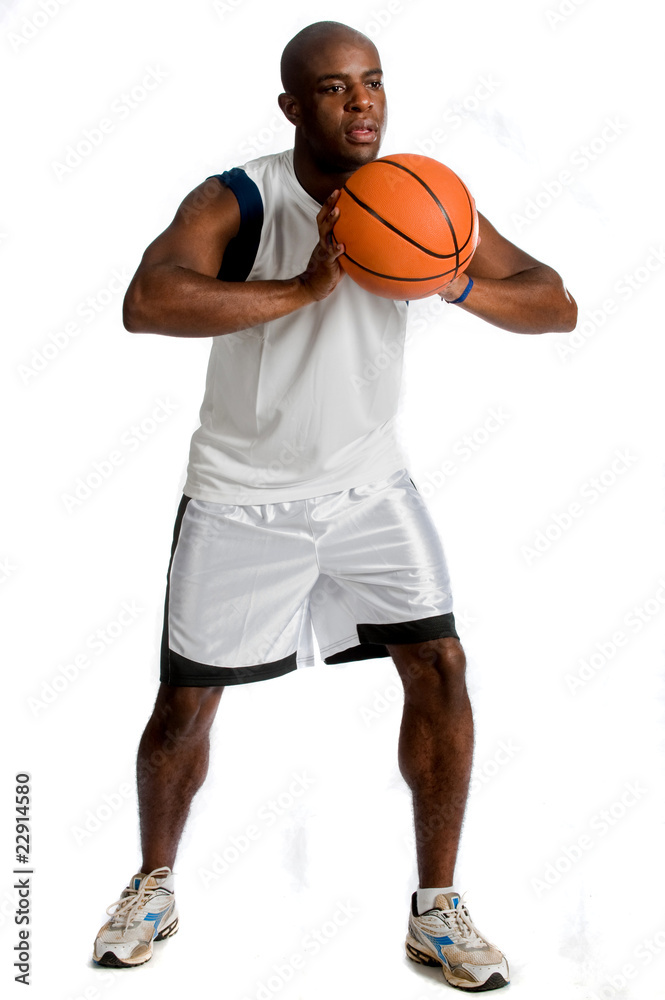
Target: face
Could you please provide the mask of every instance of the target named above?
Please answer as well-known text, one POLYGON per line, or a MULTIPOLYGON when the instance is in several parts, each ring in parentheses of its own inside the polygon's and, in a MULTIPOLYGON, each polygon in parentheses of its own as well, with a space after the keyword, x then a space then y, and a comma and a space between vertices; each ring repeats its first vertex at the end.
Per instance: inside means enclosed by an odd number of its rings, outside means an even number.
POLYGON ((331 172, 353 170, 377 157, 387 119, 386 101, 379 57, 376 49, 371 43, 338 39, 327 43, 308 57, 303 76, 302 95, 294 102, 298 117, 295 123, 321 169, 331 172))

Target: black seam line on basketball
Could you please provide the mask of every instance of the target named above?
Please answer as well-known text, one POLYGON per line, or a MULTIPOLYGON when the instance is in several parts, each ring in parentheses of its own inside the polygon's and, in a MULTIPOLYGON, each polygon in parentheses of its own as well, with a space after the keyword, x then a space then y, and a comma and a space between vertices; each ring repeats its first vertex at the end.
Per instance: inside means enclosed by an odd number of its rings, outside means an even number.
POLYGON ((472 236, 474 227, 473 223, 474 209, 473 200, 471 195, 469 191, 464 182, 461 182, 467 197, 468 202, 472 220, 470 232, 462 247, 466 247, 472 236))
POLYGON ((435 193, 417 174, 401 164, 388 159, 383 159, 379 162, 392 165, 408 173, 423 186, 433 199, 438 206, 449 226, 452 238, 456 249, 457 259, 457 266, 459 269, 459 257, 460 249, 458 245, 454 227, 446 210, 435 193))
POLYGON ((351 263, 368 273, 385 279, 403 282, 417 282, 430 281, 439 278, 444 278, 457 271, 459 267, 455 267, 441 274, 430 275, 425 277, 401 277, 377 272, 363 265, 351 257, 346 252, 342 256, 346 257, 351 263))
POLYGON ((447 254, 439 254, 432 251, 411 238, 391 224, 374 210, 355 195, 345 184, 343 190, 362 208, 383 225, 409 243, 430 256, 439 259, 449 259, 457 256, 457 250, 447 254))

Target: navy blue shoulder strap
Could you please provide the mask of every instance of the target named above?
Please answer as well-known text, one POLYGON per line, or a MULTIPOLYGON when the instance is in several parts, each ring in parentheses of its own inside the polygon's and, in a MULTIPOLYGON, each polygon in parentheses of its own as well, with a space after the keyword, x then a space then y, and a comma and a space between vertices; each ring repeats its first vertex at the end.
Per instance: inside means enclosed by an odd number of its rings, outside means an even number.
POLYGON ((255 182, 251 180, 242 168, 235 167, 221 174, 211 175, 232 190, 240 206, 241 224, 238 233, 227 245, 217 279, 229 281, 245 281, 252 270, 258 250, 264 217, 263 203, 259 189, 255 182))

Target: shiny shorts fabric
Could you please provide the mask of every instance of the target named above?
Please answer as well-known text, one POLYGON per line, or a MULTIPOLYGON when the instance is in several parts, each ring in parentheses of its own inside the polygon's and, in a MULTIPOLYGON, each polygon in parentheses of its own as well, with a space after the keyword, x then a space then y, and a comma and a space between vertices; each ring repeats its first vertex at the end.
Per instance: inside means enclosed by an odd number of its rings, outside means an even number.
POLYGON ((295 669, 316 664, 317 650, 325 663, 337 663, 389 655, 385 644, 414 643, 447 636, 456 637, 449 575, 440 539, 426 504, 404 468, 379 481, 312 498, 259 505, 238 505, 203 501, 183 495, 178 510, 167 577, 161 657, 161 680, 168 685, 205 686, 237 684, 277 677, 295 669))

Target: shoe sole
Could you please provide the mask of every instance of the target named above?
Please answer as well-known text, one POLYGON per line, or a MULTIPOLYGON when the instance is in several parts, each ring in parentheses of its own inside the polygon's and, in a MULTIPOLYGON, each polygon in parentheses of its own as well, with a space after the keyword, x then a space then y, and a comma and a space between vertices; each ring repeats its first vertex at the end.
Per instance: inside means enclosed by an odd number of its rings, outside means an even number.
MULTIPOLYGON (((116 954, 109 950, 99 959, 92 957, 95 964, 106 967, 121 968, 133 968, 144 964, 152 958, 152 947, 150 952, 144 957, 139 960, 134 962, 121 960, 116 954)), ((157 934, 151 943, 172 937, 177 932, 179 925, 179 919, 177 916, 174 921, 157 934)))
POLYGON ((406 954, 409 959, 417 963, 431 967, 441 967, 446 982, 453 987, 468 992, 482 992, 497 989, 508 985, 510 981, 506 979, 498 972, 492 974, 486 982, 474 986, 468 985, 463 985, 463 981, 453 975, 443 963, 428 953, 421 950, 416 940, 408 933, 405 944, 406 954))

